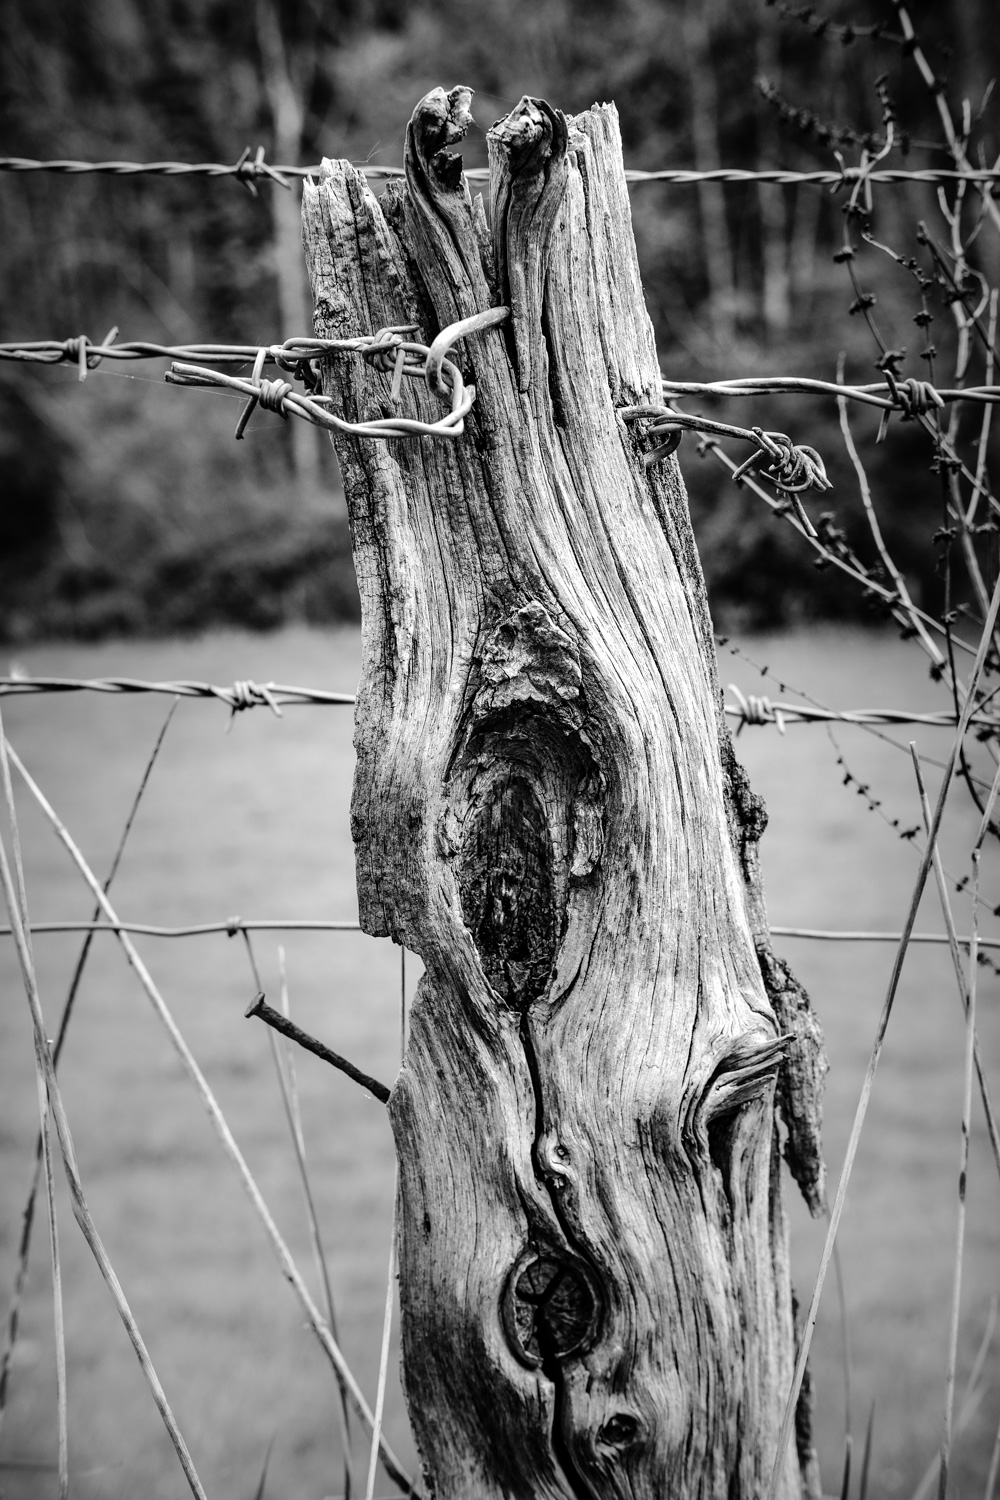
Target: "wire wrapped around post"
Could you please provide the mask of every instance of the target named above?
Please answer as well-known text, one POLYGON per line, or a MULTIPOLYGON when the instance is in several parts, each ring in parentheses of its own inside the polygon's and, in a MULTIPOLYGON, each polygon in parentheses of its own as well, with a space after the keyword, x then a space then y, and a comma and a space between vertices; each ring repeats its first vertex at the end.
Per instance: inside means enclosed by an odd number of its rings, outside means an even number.
POLYGON ((221 387, 245 393, 249 399, 237 426, 235 437, 241 439, 250 416, 258 404, 284 417, 296 416, 323 428, 384 440, 415 436, 455 438, 464 434, 464 420, 475 402, 475 386, 465 384, 461 371, 447 356, 454 344, 467 335, 499 326, 510 316, 507 307, 493 307, 448 326, 439 333, 430 346, 404 337, 415 330, 413 325, 386 327, 371 337, 343 340, 299 339, 280 347, 287 363, 298 371, 307 361, 337 353, 359 354, 381 371, 393 371, 391 398, 397 400, 403 376, 424 380, 428 388, 451 403, 447 415, 432 423, 404 417, 391 417, 351 423, 327 410, 330 398, 314 393, 305 395, 296 391, 287 380, 264 380, 262 372, 267 357, 275 352, 266 346, 257 350, 251 379, 228 375, 216 369, 174 362, 164 378, 169 383, 182 386, 221 387))

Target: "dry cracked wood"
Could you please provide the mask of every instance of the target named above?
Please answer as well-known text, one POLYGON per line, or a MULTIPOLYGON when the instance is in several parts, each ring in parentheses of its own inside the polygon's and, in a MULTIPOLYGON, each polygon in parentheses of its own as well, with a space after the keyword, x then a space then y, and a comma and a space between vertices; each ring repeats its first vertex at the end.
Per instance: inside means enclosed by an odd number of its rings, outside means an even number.
MULTIPOLYGON (((304 222, 319 334, 341 338, 412 323, 427 344, 442 327, 494 305, 511 307, 509 323, 469 337, 454 354, 478 398, 460 440, 339 438, 363 606, 364 662, 357 712, 353 820, 362 926, 405 943, 425 961, 405 1061, 389 1103, 399 1159, 404 1380, 428 1487, 442 1500, 476 1497, 758 1497, 766 1485, 795 1353, 775 1106, 777 1088, 789 1161, 814 1209, 823 1199, 818 1130, 822 1043, 802 991, 770 950, 755 855, 764 812, 745 784, 722 717, 711 628, 680 475, 673 459, 646 471, 641 430, 622 421, 621 409, 658 397, 658 364, 638 274, 614 108, 604 105, 572 120, 529 98, 490 131, 490 209, 470 200, 453 146, 468 124, 469 91, 430 93, 415 110, 406 141, 407 181, 376 199, 350 164, 332 161, 304 197, 304 222)), ((392 414, 389 375, 340 357, 325 370, 324 389, 350 420, 392 414)), ((816 1487, 806 1410, 779 1489, 784 1500, 816 1487)), ((408 413, 435 420, 441 400, 411 380, 401 397, 408 413)))

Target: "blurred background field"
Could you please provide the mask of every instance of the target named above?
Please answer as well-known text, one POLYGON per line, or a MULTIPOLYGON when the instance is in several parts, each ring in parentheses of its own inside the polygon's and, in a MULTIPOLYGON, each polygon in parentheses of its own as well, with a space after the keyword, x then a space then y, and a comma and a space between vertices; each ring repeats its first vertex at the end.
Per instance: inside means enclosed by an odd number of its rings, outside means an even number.
MULTIPOLYGON (((874 26, 896 36, 889 0, 833 0, 822 12, 749 0, 501 0, 478 6, 453 0, 252 0, 2 0, 0 151, 27 158, 230 163, 262 142, 269 161, 312 165, 325 155, 399 166, 406 121, 419 98, 434 86, 470 85, 477 124, 461 147, 467 167, 484 166, 488 126, 528 92, 572 113, 614 99, 628 167, 831 169, 885 138, 875 79, 882 76, 900 114, 891 166, 946 167, 933 99, 902 47, 864 34, 874 26)), ((163 388, 161 364, 103 364, 80 386, 73 366, 0 366, 0 639, 82 638, 357 618, 345 518, 329 442, 303 424, 258 411, 240 448, 231 443, 240 401, 223 392, 163 388)), ((271 342, 312 331, 298 231, 298 194, 262 181, 254 198, 233 179, 0 175, 0 341, 103 335, 117 325, 121 340, 271 342)), ((834 379, 842 350, 847 381, 878 380, 875 349, 844 265, 832 261, 841 240, 843 198, 822 187, 747 184, 633 187, 633 220, 646 297, 666 375, 684 380, 789 373, 834 379)), ((717 622, 760 628, 811 618, 868 618, 872 603, 812 566, 808 552, 686 442, 686 479, 717 622)), ((884 533, 919 605, 936 611, 945 596, 932 537, 941 524, 938 486, 915 424, 896 421, 877 447, 874 422, 859 422, 884 533)), ((836 486, 824 502, 867 565, 878 564, 830 401, 801 397, 698 404, 714 417, 785 431, 821 451, 836 486)), ((993 0, 914 0, 912 16, 955 109, 965 97, 976 117, 1000 60, 993 0)), ((906 351, 898 374, 930 379, 951 366, 956 337, 946 298, 936 296, 927 337, 912 322, 920 303, 911 271, 873 248, 859 260, 889 347, 906 351), (930 342, 938 364, 920 358, 930 342)), ((945 237, 934 186, 910 182, 877 193, 872 233, 902 257, 920 253, 918 223, 945 237)), ((1000 149, 993 107, 976 120, 976 148, 991 163, 1000 149)), ((980 235, 970 255, 995 280, 996 236, 980 235)))
MULTIPOLYGON (((84 1177, 94 1212, 211 1496, 252 1500, 268 1443, 274 1438, 268 1494, 318 1498, 341 1492, 333 1380, 168 1042, 113 939, 95 943, 61 1070, 84 1177)), ((940 1442, 946 1330, 955 1234, 963 1025, 946 951, 914 946, 907 964, 840 1237, 853 1349, 853 1428, 859 1445, 871 1400, 877 1397, 872 1494, 910 1496, 940 1442)), ((122 919, 175 925, 228 918, 356 916, 348 810, 353 757, 350 708, 289 707, 280 722, 264 708, 238 716, 229 733, 223 705, 182 701, 167 735, 112 895, 122 919)), ((917 857, 848 786, 823 727, 746 729, 737 748, 771 815, 762 850, 771 921, 781 925, 898 930, 908 903, 917 857)), ((307 1276, 312 1265, 299 1188, 263 1026, 242 1016, 255 987, 241 940, 219 936, 137 942, 209 1078, 307 1276)), ((392 1142, 382 1107, 321 1063, 300 1055, 298 1069, 310 1161, 346 1350, 370 1400, 376 1382, 392 1191, 392 1142)), ((72 1466, 77 1497, 180 1497, 186 1489, 116 1315, 63 1201, 72 1466)), ((168 700, 87 695, 5 701, 4 720, 13 742, 100 873, 107 865, 168 700)), ((389 1083, 399 1060, 400 951, 359 934, 287 934, 253 938, 269 999, 278 995, 277 943, 286 946, 292 1008, 305 1027, 389 1083)), ((30 647, 18 659, 30 673, 274 681, 353 691, 360 658, 356 632, 292 629, 264 637, 229 632, 186 641, 30 647)), ((942 696, 910 649, 882 633, 828 628, 734 642, 742 653, 831 706, 941 707, 942 696)), ((809 987, 826 1031, 830 1062, 825 1144, 831 1172, 838 1171, 892 957, 891 946, 782 941, 777 944, 809 987)), ((52 1309, 43 1232, 39 1234, 0 1459, 0 1484, 9 1500, 56 1496, 52 1309)), ((3 943, 0 1023, 0 1285, 10 1282, 37 1121, 29 1026, 11 946, 3 943)), ((999 1289, 996 1224, 1000 1189, 977 1107, 970 1174, 970 1217, 959 1368, 960 1395, 999 1289)), ((33 919, 89 918, 91 897, 28 799, 20 799, 33 919)), ((844 1421, 839 1320, 833 1281, 825 1294, 815 1355, 819 1443, 826 1493, 838 1489, 844 1421)), ((839 728, 836 737, 849 768, 908 827, 917 813, 908 756, 858 729, 839 728)), ((1000 1409, 1000 1340, 993 1340, 982 1394, 957 1445, 956 1492, 981 1495, 1000 1409)), ((64 996, 80 938, 39 935, 35 945, 49 1026, 64 996)), ((809 1292, 823 1236, 789 1188, 795 1282, 809 1292)), ((980 1031, 986 1067, 996 1076, 1000 1045, 996 973, 981 970, 980 1031)), ((390 1441, 411 1461, 394 1341, 387 1418, 390 1441)), ((757 692, 776 686, 722 646, 720 678, 757 692)), ((944 860, 967 848, 974 824, 957 798, 944 860)), ((940 754, 947 731, 918 729, 922 754, 940 754)), ((936 898, 926 898, 917 929, 941 931, 936 898)), ((968 905, 955 898, 960 930, 968 931, 968 905)))

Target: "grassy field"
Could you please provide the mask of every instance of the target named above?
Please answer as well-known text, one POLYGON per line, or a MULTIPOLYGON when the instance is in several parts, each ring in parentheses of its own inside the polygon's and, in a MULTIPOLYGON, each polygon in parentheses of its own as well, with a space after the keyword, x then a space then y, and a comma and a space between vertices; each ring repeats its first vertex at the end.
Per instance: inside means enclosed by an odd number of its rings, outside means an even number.
MULTIPOLYGON (((252 1500, 266 1449, 273 1439, 268 1494, 314 1500, 342 1489, 333 1380, 165 1035, 112 938, 95 942, 62 1066, 66 1101, 91 1206, 211 1497, 252 1500)), ((954 1249, 963 1027, 946 952, 911 949, 840 1236, 853 1348, 853 1426, 858 1440, 876 1396, 872 1494, 911 1495, 940 1441, 947 1320, 954 1249)), ((242 917, 355 917, 348 809, 353 762, 350 709, 288 708, 281 722, 262 709, 229 721, 223 706, 183 701, 173 721, 112 895, 122 918, 169 924, 242 917)), ((772 922, 813 927, 899 930, 918 859, 848 785, 823 728, 747 729, 737 748, 772 815, 763 859, 772 922)), ((255 987, 243 942, 218 935, 179 941, 139 939, 139 946, 205 1071, 301 1265, 311 1275, 308 1233, 264 1027, 242 1018, 255 987)), ((369 1397, 374 1399, 391 1209, 392 1142, 382 1106, 304 1055, 297 1063, 313 1181, 331 1265, 344 1347, 369 1397)), ((180 1498, 187 1490, 113 1308, 63 1199, 62 1214, 74 1496, 180 1498)), ((3 702, 9 735, 100 875, 104 872, 169 699, 86 695, 3 702)), ((352 691, 359 667, 358 635, 294 630, 267 637, 227 634, 196 641, 25 649, 21 661, 31 673, 276 681, 352 691)), ((303 1025, 388 1082, 398 1061, 399 951, 358 934, 285 935, 292 1006, 303 1025)), ((777 942, 811 990, 828 1036, 827 1158, 837 1173, 892 959, 892 946, 786 941, 777 942)), ((834 707, 946 707, 915 650, 878 635, 815 632, 739 643, 755 660, 834 707)), ((0 1485, 8 1500, 56 1496, 54 1370, 45 1232, 38 1239, 0 1454, 0 1485)), ((10 1285, 37 1121, 29 1025, 9 939, 0 943, 0 1296, 10 1285)), ((959 1372, 960 1395, 1000 1282, 998 1180, 975 1112, 959 1372)), ((20 799, 33 919, 89 918, 92 901, 38 812, 20 799)), ((824 1489, 837 1490, 845 1420, 839 1320, 831 1281, 814 1349, 824 1489)), ((847 765, 905 826, 918 821, 908 756, 854 728, 837 731, 847 765)), ((1000 1355, 990 1350, 985 1391, 958 1442, 955 1493, 981 1496, 1000 1407, 1000 1355)), ((47 1024, 53 1032, 80 939, 40 935, 35 944, 47 1024)), ((824 1233, 791 1201, 795 1281, 807 1297, 824 1233)), ((1000 1053, 997 975, 981 970, 982 1051, 995 1076, 1000 1053)), ((386 1428, 401 1457, 413 1461, 393 1344, 386 1428)), ((959 789, 945 842, 946 862, 960 872, 975 824, 959 789)), ((723 649, 721 680, 778 696, 775 686, 723 649)), ((254 948, 270 1000, 278 994, 277 936, 260 935, 254 948)), ((941 756, 947 731, 919 729, 920 751, 941 756)), ((935 899, 927 898, 917 927, 942 930, 935 899)), ((985 870, 985 896, 998 900, 995 864, 985 870)), ((956 897, 959 926, 968 931, 968 904, 956 897)))

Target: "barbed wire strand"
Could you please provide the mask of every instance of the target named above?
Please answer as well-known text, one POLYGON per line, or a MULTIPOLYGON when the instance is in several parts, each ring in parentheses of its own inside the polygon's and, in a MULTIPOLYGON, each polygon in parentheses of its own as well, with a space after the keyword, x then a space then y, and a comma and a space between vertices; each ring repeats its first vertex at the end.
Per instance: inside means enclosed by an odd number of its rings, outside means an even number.
MULTIPOLYGON (((962 388, 935 388, 931 382, 912 380, 853 385, 800 376, 755 376, 716 381, 690 382, 662 378, 662 392, 667 401, 689 397, 748 397, 773 394, 827 394, 910 416, 950 403, 965 401, 982 404, 1000 404, 1000 385, 989 384, 962 388)), ((117 328, 100 344, 85 335, 56 339, 0 343, 0 360, 48 364, 75 363, 83 379, 105 359, 128 361, 159 358, 219 366, 252 364, 261 359, 261 345, 202 343, 164 345, 149 341, 114 342, 117 328)), ((395 354, 399 345, 391 342, 388 335, 399 330, 382 330, 379 335, 351 340, 327 340, 293 337, 280 344, 264 346, 262 365, 272 364, 300 376, 305 365, 336 352, 355 352, 374 361, 376 355, 395 354)), ((422 376, 424 370, 415 360, 403 373, 422 376)), ((427 346, 413 345, 414 354, 427 346)))
MULTIPOLYGON (((114 677, 102 678, 34 677, 18 673, 0 678, 0 697, 89 692, 117 695, 159 694, 224 703, 234 714, 255 707, 267 707, 280 717, 282 707, 311 705, 351 707, 356 701, 356 695, 270 682, 259 684, 250 679, 240 679, 228 687, 194 680, 156 681, 114 677)), ((778 701, 774 702, 766 695, 745 694, 731 683, 728 690, 736 701, 724 705, 725 714, 737 721, 737 734, 745 727, 776 726, 781 734, 789 724, 841 723, 865 726, 884 724, 916 724, 934 727, 954 727, 957 721, 954 711, 916 711, 886 708, 833 710, 824 707, 778 701)), ((971 722, 976 727, 1000 729, 1000 720, 986 715, 974 715, 971 722)))
POLYGON ((727 380, 700 382, 675 381, 664 377, 662 383, 663 396, 668 400, 694 396, 737 398, 768 394, 828 394, 852 400, 884 410, 900 410, 906 416, 914 416, 949 403, 967 400, 982 404, 1000 404, 1000 384, 960 388, 937 388, 930 382, 913 379, 855 386, 806 377, 755 376, 727 380))
MULTIPOLYGON (((1000 182, 1000 168, 945 169, 941 168, 911 169, 886 168, 875 171, 846 166, 838 170, 829 169, 808 171, 777 169, 758 170, 722 168, 705 171, 674 168, 625 170, 626 181, 633 184, 660 183, 683 186, 705 183, 729 184, 814 185, 839 189, 860 181, 887 184, 912 182, 944 185, 963 181, 981 183, 989 187, 1000 182)), ((97 162, 73 159, 38 159, 0 156, 0 172, 17 173, 44 172, 60 175, 84 175, 223 178, 232 177, 254 192, 258 182, 269 181, 290 190, 293 179, 320 178, 324 164, 297 166, 269 163, 261 146, 252 157, 248 146, 234 164, 214 163, 105 161, 97 162)), ((372 181, 404 178, 405 168, 367 162, 354 164, 358 173, 372 181)), ((469 168, 463 175, 471 182, 489 182, 489 168, 469 168)))
POLYGON ((355 703, 355 695, 272 683, 258 684, 249 679, 237 680, 230 688, 199 681, 148 681, 122 677, 83 679, 56 677, 33 677, 16 674, 0 678, 0 697, 84 691, 124 695, 151 693, 206 700, 215 699, 227 705, 234 713, 254 707, 265 706, 280 717, 280 707, 295 704, 313 704, 331 706, 349 706, 355 703))

